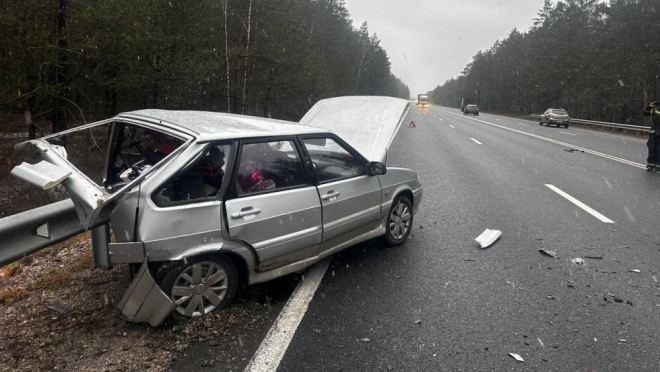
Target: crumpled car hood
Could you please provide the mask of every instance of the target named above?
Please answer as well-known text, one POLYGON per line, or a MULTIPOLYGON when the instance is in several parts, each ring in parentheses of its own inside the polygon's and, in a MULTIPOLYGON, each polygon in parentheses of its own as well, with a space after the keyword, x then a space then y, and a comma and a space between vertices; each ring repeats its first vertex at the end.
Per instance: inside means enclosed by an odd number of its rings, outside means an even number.
POLYGON ((366 158, 371 161, 384 161, 387 150, 394 138, 410 106, 410 102, 404 99, 389 97, 359 96, 350 96, 325 99, 318 102, 305 114, 299 123, 329 130, 335 133, 357 150, 366 158))

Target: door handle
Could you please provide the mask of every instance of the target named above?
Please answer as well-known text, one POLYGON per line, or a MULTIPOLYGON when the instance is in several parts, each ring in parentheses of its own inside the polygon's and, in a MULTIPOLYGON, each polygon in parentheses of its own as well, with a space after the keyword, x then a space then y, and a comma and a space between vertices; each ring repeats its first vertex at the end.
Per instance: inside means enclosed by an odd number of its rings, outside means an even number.
POLYGON ((244 208, 239 212, 232 214, 231 217, 233 219, 237 219, 242 218, 246 216, 259 214, 262 210, 254 208, 251 207, 247 207, 249 208, 244 208))
POLYGON ((330 192, 323 196, 322 199, 323 200, 328 200, 332 198, 338 197, 341 194, 338 192, 330 191, 330 192))

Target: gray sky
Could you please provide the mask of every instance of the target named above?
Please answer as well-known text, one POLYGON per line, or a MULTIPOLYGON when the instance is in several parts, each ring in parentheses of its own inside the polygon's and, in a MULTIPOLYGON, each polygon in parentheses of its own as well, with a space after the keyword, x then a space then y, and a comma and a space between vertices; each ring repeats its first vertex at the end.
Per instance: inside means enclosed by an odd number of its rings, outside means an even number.
POLYGON ((356 28, 367 20, 371 33, 376 33, 381 40, 381 44, 387 51, 391 61, 393 73, 403 80, 410 87, 412 96, 431 90, 448 79, 459 75, 465 66, 478 51, 489 48, 496 40, 506 38, 513 28, 517 27, 519 31, 527 31, 543 4, 542 0, 345 0, 356 28))

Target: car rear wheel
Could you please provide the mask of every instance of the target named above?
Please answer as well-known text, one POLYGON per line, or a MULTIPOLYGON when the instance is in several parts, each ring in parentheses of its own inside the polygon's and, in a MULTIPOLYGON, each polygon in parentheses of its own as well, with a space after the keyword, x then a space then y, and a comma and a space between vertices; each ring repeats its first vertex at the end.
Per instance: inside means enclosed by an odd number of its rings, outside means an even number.
POLYGON ((389 212, 386 223, 386 233, 384 237, 385 243, 390 246, 397 246, 403 244, 410 234, 413 224, 413 210, 411 202, 407 197, 400 195, 395 198, 389 212))
POLYGON ((226 256, 203 256, 190 259, 186 262, 182 262, 168 271, 163 280, 161 286, 163 290, 177 306, 172 314, 177 318, 191 318, 205 315, 215 310, 224 308, 231 302, 238 286, 238 277, 237 270, 233 262, 226 256))

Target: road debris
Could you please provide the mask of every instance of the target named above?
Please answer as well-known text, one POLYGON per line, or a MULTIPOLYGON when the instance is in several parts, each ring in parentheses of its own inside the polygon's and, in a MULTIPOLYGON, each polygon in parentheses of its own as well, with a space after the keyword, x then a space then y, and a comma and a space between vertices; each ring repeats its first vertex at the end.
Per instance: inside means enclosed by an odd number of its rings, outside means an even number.
POLYGON ((478 236, 475 240, 479 244, 482 249, 487 248, 497 241, 501 235, 501 231, 497 230, 486 229, 483 233, 478 236))
POLYGON ((581 258, 574 258, 570 260, 575 264, 582 265, 586 262, 581 258))
POLYGON ((48 303, 46 306, 47 309, 55 311, 59 313, 64 314, 68 313, 68 309, 61 305, 56 303, 48 303))
POLYGON ((593 259, 602 260, 603 258, 603 256, 585 256, 585 258, 589 259, 593 259))
POLYGON ((621 343, 626 342, 628 341, 624 339, 620 339, 619 342, 623 342, 621 343))
POLYGON ((637 273, 641 273, 642 272, 638 269, 631 269, 633 270, 629 270, 629 272, 637 273))
POLYGON ((575 153, 576 152, 580 153, 584 153, 584 150, 581 150, 573 148, 568 148, 570 149, 562 149, 562 151, 567 152, 575 153))
POLYGON ((546 295, 546 298, 550 299, 554 299, 552 300, 556 299, 556 297, 552 295, 546 295))
POLYGON ((467 258, 467 259, 465 258, 462 260, 470 262, 474 262, 476 261, 475 259, 467 258))
POLYGON ((550 257, 557 258, 557 256, 556 252, 545 249, 539 249, 539 252, 550 257))
POLYGON ((508 353, 508 355, 515 359, 519 362, 523 362, 524 364, 524 360, 519 354, 513 353, 508 353))
POLYGON ((415 323, 419 325, 421 325, 422 321, 420 320, 416 320, 415 323))
POLYGON ((368 338, 362 338, 361 341, 365 342, 369 342, 372 341, 368 338))

